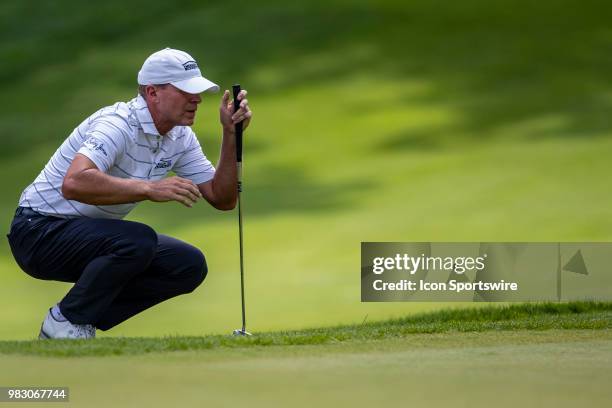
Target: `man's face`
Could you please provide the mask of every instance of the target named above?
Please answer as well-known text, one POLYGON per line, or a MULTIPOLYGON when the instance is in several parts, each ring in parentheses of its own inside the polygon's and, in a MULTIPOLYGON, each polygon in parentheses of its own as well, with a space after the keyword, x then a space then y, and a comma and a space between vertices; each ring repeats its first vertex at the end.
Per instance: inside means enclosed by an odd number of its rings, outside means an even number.
POLYGON ((158 111, 165 121, 171 123, 175 126, 189 126, 193 125, 197 108, 202 99, 199 94, 189 94, 169 84, 168 85, 155 87, 158 98, 158 111))

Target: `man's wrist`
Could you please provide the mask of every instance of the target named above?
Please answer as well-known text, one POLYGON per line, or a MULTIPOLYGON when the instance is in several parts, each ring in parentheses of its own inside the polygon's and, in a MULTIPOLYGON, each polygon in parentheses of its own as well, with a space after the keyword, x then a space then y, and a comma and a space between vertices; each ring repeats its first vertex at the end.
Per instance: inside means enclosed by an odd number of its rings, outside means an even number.
POLYGON ((235 129, 234 125, 226 126, 225 125, 221 128, 223 128, 223 134, 226 135, 226 134, 230 136, 233 135, 235 135, 235 129))
POLYGON ((140 194, 143 198, 145 200, 150 200, 151 196, 150 197, 151 189, 151 182, 147 181, 142 181, 140 184, 140 194))

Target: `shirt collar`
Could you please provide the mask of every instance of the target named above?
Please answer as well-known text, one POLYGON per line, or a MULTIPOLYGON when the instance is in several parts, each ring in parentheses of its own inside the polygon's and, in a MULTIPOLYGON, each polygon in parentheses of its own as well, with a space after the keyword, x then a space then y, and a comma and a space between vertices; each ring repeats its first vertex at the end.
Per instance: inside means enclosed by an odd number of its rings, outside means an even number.
MULTIPOLYGON (((145 100, 141 95, 138 95, 135 102, 135 112, 138 120, 142 128, 144 133, 156 136, 160 134, 155 126, 154 122, 145 100)), ((180 126, 175 126, 166 134, 170 139, 174 141, 178 135, 180 131, 180 126)))

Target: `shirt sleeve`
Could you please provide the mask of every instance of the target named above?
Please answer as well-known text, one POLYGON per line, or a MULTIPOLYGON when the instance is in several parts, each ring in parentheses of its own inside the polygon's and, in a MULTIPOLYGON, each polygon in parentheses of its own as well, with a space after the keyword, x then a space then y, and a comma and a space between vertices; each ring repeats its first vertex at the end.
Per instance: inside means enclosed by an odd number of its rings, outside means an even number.
POLYGON ((196 184, 204 183, 211 180, 215 173, 215 168, 205 155, 196 136, 190 128, 187 128, 187 133, 185 137, 187 139, 184 153, 179 156, 172 170, 174 171, 177 176, 189 179, 196 184))
POLYGON ((102 171, 107 173, 115 163, 124 150, 126 141, 125 137, 129 130, 124 128, 128 125, 122 118, 116 117, 103 116, 94 120, 85 134, 85 140, 77 153, 83 154, 87 157, 102 171))

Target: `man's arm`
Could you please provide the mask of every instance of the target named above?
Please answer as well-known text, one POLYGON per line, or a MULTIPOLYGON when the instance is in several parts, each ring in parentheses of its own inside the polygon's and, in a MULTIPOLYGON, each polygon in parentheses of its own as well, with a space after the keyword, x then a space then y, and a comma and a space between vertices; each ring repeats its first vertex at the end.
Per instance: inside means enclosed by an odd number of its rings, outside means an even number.
POLYGON ((208 202, 216 208, 222 210, 230 210, 236 207, 237 199, 237 166, 236 155, 235 124, 242 121, 244 130, 249 125, 252 114, 249 107, 245 89, 237 96, 240 103, 240 108, 234 114, 233 109, 233 101, 230 100, 230 94, 227 89, 222 98, 220 109, 220 119, 223 131, 223 136, 220 157, 213 179, 207 182, 199 184, 198 187, 201 194, 208 202))
POLYGON ((74 158, 67 172, 62 185, 62 195, 69 200, 75 200, 86 204, 97 205, 103 205, 122 204, 148 200, 159 202, 177 201, 190 208, 201 196, 200 192, 192 181, 178 177, 171 177, 156 181, 150 181, 126 179, 111 176, 99 170, 97 166, 85 155, 77 153, 74 158))
POLYGON ((207 182, 197 185, 202 196, 214 207, 220 210, 230 210, 235 207, 237 200, 237 170, 236 157, 235 134, 234 129, 224 129, 220 157, 213 179, 207 182))

